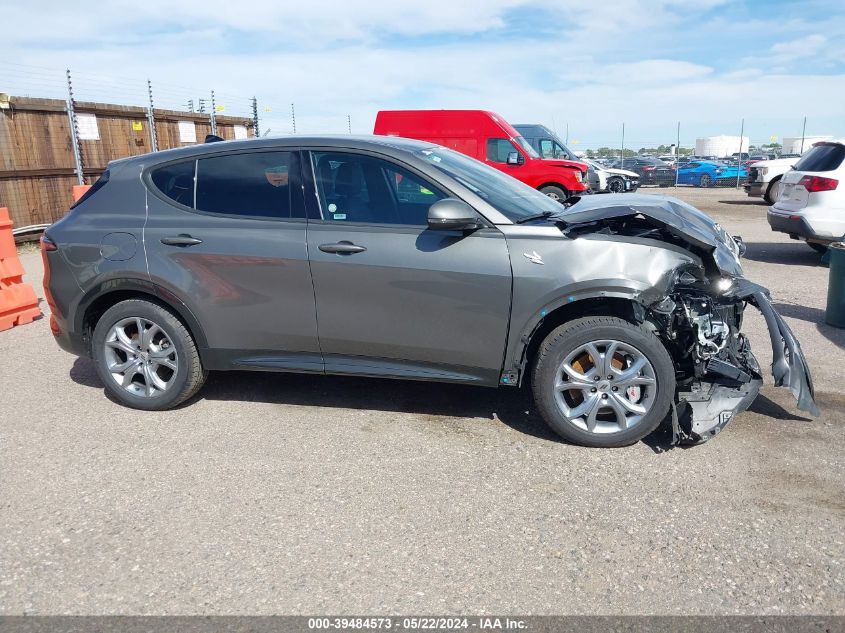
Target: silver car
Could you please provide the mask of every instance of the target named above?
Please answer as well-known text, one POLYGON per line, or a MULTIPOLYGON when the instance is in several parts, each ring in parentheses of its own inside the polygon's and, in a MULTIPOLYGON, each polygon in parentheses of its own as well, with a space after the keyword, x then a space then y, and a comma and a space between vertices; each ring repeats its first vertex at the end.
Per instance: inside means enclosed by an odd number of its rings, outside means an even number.
POLYGON ((679 200, 637 194, 588 196, 568 208, 495 169, 441 146, 398 138, 344 136, 219 142, 117 160, 67 215, 48 229, 42 241, 52 331, 63 349, 92 358, 108 393, 128 407, 150 410, 170 409, 198 393, 210 370, 257 370, 432 380, 511 388, 530 384, 539 414, 566 440, 589 446, 609 447, 631 444, 667 423, 676 442, 701 442, 713 436, 754 400, 761 383, 760 369, 740 328, 746 304, 761 310, 772 335, 774 383, 790 387, 803 410, 816 412, 811 378, 797 340, 770 303, 767 290, 742 277, 742 245, 701 212, 679 200))

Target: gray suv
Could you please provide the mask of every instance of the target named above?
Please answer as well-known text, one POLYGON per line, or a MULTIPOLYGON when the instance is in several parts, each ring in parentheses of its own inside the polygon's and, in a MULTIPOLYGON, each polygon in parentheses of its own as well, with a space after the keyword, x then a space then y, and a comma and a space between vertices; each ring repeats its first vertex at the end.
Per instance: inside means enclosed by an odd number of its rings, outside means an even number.
POLYGON ((115 161, 68 215, 47 229, 42 244, 52 330, 61 348, 93 359, 107 391, 120 402, 136 409, 157 410, 176 406, 198 392, 210 370, 262 370, 429 380, 514 388, 530 383, 538 410, 552 428, 569 441, 590 446, 622 446, 644 437, 666 419, 676 442, 700 442, 712 437, 755 398, 761 383, 760 369, 740 328, 745 305, 761 310, 772 335, 774 383, 790 387, 801 409, 816 413, 811 378, 799 345, 762 288, 742 277, 740 243, 697 209, 672 198, 632 195, 589 196, 566 207, 504 174, 462 154, 432 144, 391 137, 341 136, 216 142, 115 161))

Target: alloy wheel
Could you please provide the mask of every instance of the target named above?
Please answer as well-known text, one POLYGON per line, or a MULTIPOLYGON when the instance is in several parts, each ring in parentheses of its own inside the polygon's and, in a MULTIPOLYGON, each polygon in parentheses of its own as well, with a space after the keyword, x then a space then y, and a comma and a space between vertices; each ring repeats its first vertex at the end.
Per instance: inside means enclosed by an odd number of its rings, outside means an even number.
POLYGON ((159 325, 148 319, 137 317, 131 317, 120 320, 111 327, 105 339, 104 348, 106 365, 111 376, 120 387, 137 396, 153 398, 164 393, 174 384, 178 368, 178 356, 170 335, 159 325))
POLYGON ((598 340, 581 345, 566 356, 556 372, 554 387, 556 403, 563 415, 575 426, 590 433, 605 434, 622 432, 641 422, 656 400, 657 381, 654 368, 646 356, 632 345, 615 340, 598 340))

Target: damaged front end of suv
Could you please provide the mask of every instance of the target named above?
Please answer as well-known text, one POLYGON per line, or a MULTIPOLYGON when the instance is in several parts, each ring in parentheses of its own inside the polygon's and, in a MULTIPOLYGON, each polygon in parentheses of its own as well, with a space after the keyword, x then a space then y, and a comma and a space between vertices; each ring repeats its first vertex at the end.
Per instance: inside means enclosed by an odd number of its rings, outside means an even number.
POLYGON ((773 354, 772 372, 775 385, 788 387, 796 398, 799 409, 818 416, 810 372, 799 344, 789 327, 772 306, 768 291, 743 277, 740 259, 745 249, 741 239, 732 237, 704 213, 677 199, 651 196, 629 196, 623 201, 582 200, 556 218, 563 234, 577 242, 580 238, 608 240, 604 247, 617 259, 632 258, 622 269, 633 270, 651 266, 648 276, 654 283, 641 287, 633 298, 641 313, 640 318, 664 343, 675 363, 677 390, 672 414, 674 441, 681 444, 704 442, 718 433, 740 412, 748 408, 757 395, 762 383, 761 371, 747 338, 741 331, 744 310, 749 304, 761 312, 768 328, 773 354), (670 268, 659 256, 643 263, 640 250, 625 247, 656 242, 667 248, 692 255, 683 262, 670 268))

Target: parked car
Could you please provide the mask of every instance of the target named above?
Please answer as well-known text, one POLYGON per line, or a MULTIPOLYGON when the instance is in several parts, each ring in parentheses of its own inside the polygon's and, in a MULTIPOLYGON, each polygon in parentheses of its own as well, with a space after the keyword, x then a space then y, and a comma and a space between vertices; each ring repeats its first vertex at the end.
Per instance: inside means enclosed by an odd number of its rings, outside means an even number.
POLYGON ((605 167, 591 160, 584 159, 584 162, 589 166, 588 177, 591 190, 596 193, 624 193, 633 192, 637 190, 639 186, 639 175, 635 172, 619 169, 605 167))
POLYGON ((543 160, 537 152, 502 116, 492 112, 477 110, 405 110, 401 111, 380 111, 377 115, 374 131, 377 135, 396 136, 426 141, 448 147, 482 161, 536 189, 558 202, 587 191, 587 165, 582 162, 570 160, 543 160))
POLYGON ((845 240, 845 186, 839 186, 845 179, 845 139, 815 143, 781 179, 783 185, 781 193, 768 212, 768 221, 773 230, 786 233, 795 239, 804 239, 811 248, 823 253, 830 242, 845 240))
POLYGON ((746 167, 739 167, 735 164, 731 165, 709 161, 694 161, 678 167, 677 184, 687 184, 702 187, 736 184, 738 175, 741 182, 748 178, 748 171, 746 167))
POLYGON ((792 157, 769 160, 759 161, 749 167, 748 182, 743 187, 749 197, 763 197, 769 205, 774 204, 780 195, 782 187, 782 176, 796 164, 800 157, 792 157))
POLYGON ((114 160, 90 192, 65 217, 49 227, 41 241, 51 329, 62 349, 92 358, 107 392, 122 405, 145 410, 169 410, 198 393, 210 370, 265 370, 403 378, 510 387, 530 384, 539 414, 564 438, 584 445, 605 447, 629 444, 651 433, 673 408, 673 435, 678 441, 701 442, 713 436, 754 400, 761 383, 759 367, 740 328, 744 307, 752 304, 765 315, 773 344, 775 384, 789 385, 803 410, 816 412, 812 383, 800 347, 763 288, 742 277, 741 244, 705 214, 680 200, 645 195, 587 196, 568 208, 486 164, 428 141, 346 136, 292 137, 220 142, 114 160))
POLYGON ((636 156, 622 159, 617 159, 611 163, 610 167, 616 169, 623 169, 633 171, 639 175, 641 185, 658 185, 664 187, 670 186, 675 184, 675 171, 672 166, 658 159, 649 157, 636 156))
POLYGON ((619 193, 635 191, 639 185, 639 176, 634 172, 624 170, 610 169, 593 160, 581 159, 553 132, 543 125, 537 124, 518 124, 513 126, 543 159, 556 159, 560 158, 582 162, 588 166, 587 181, 591 191, 596 193, 607 192, 619 193))

